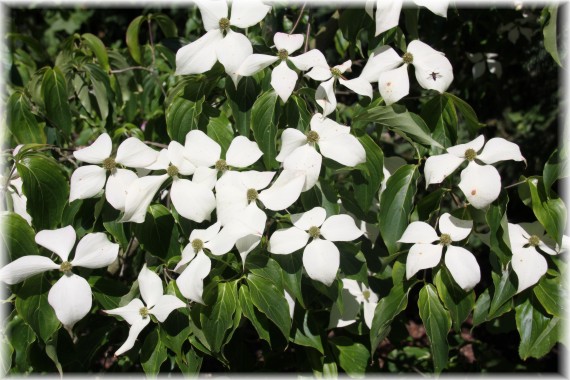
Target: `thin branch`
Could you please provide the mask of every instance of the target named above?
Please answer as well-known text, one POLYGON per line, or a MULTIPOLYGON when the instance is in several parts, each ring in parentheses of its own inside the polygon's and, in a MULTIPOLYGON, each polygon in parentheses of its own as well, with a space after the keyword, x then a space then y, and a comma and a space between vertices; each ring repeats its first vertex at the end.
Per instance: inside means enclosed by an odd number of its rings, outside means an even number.
POLYGON ((523 184, 527 182, 527 180, 523 180, 525 181, 522 181, 509 185, 503 188, 506 189, 507 189, 518 186, 519 185, 523 184))
POLYGON ((148 145, 155 146, 166 149, 168 148, 168 145, 151 141, 144 141, 144 143, 148 145))
POLYGON ((152 59, 152 63, 153 69, 155 66, 155 50, 153 40, 152 26, 150 18, 147 18, 147 22, 149 35, 149 42, 151 50, 152 59))
POLYGON ((309 12, 309 18, 307 23, 307 27, 306 31, 305 40, 304 52, 306 53, 308 50, 309 40, 309 36, 311 27, 310 20, 310 10, 309 12))
POLYGON ((152 73, 155 72, 151 69, 145 67, 139 66, 135 66, 131 67, 128 67, 123 69, 113 70, 109 71, 113 74, 121 73, 132 70, 144 70, 152 73))
POLYGON ((306 2, 305 2, 302 7, 300 11, 299 15, 289 34, 290 35, 294 32, 300 21, 302 17, 306 4, 306 2))

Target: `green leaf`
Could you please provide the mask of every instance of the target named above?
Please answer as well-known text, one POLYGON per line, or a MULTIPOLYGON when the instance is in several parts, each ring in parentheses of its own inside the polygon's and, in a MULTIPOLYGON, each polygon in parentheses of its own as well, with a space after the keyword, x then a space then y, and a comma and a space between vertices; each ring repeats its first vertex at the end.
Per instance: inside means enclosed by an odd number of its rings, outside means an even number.
POLYGON ((257 332, 260 338, 268 342, 271 347, 271 338, 268 325, 269 322, 266 316, 255 308, 251 298, 248 286, 242 285, 239 289, 239 300, 241 308, 245 317, 250 320, 253 326, 257 332))
POLYGON ((450 313, 454 328, 457 331, 461 331, 461 325, 468 317, 475 303, 475 295, 474 291, 466 292, 458 286, 452 278, 447 268, 443 268, 437 272, 434 278, 434 285, 436 286, 439 296, 443 303, 450 313))
POLYGON ((434 372, 439 373, 447 367, 449 350, 447 340, 447 336, 451 328, 451 319, 448 311, 444 308, 439 299, 435 288, 431 284, 427 284, 420 290, 418 304, 420 317, 425 327, 430 343, 430 348, 434 365, 434 372))
POLYGON ((251 119, 251 128, 253 131, 254 138, 263 153, 263 162, 267 170, 279 167, 275 158, 277 154, 276 149, 277 122, 279 117, 278 108, 279 106, 277 93, 272 90, 261 95, 255 102, 252 108, 251 119))
POLYGON ((126 36, 126 41, 128 49, 133 59, 137 63, 141 64, 141 51, 138 37, 141 24, 146 18, 146 16, 138 16, 130 23, 127 29, 126 36))
POLYGON ((542 14, 546 13, 548 17, 544 25, 543 31, 544 41, 544 47, 558 65, 562 66, 559 56, 558 50, 557 37, 557 17, 558 5, 549 5, 542 14))
POLYGON ((15 365, 14 369, 21 373, 28 371, 30 366, 29 357, 29 353, 33 342, 35 342, 37 338, 32 328, 26 323, 16 314, 13 319, 7 325, 7 333, 10 338, 12 346, 14 350, 14 361, 15 365))
POLYGON ((441 201, 446 191, 442 188, 437 189, 432 191, 428 194, 425 194, 417 203, 414 212, 415 220, 424 221, 429 220, 436 211, 440 210, 441 201))
POLYGON ((295 313, 295 323, 292 332, 292 341, 296 344, 314 348, 324 355, 324 351, 322 339, 322 334, 323 330, 317 324, 315 320, 315 313, 304 309, 302 313, 295 313))
POLYGON ((511 260, 512 254, 510 250, 510 242, 508 234, 507 206, 509 200, 507 195, 504 191, 500 194, 499 198, 489 205, 485 217, 490 230, 489 233, 489 243, 491 251, 498 257, 502 265, 506 265, 511 260))
POLYGON ((358 165, 359 173, 353 171, 354 181, 353 186, 355 199, 364 214, 370 209, 377 195, 384 177, 383 170, 383 152, 380 148, 369 135, 365 135, 358 138, 365 150, 366 154, 366 162, 358 165))
POLYGON ((291 96, 285 106, 285 115, 286 119, 287 127, 295 128, 305 133, 310 127, 310 121, 312 116, 308 110, 306 102, 303 99, 296 95, 291 95, 291 96))
POLYGON ((123 306, 121 303, 123 296, 129 292, 129 288, 121 282, 112 279, 96 276, 90 276, 88 281, 92 288, 93 297, 104 309, 108 310, 123 306))
POLYGON ((144 371, 147 376, 155 377, 160 372, 160 368, 167 358, 167 350, 159 338, 158 330, 155 328, 146 338, 141 348, 140 360, 144 371))
POLYGON ((449 93, 444 93, 444 96, 452 100, 455 107, 459 110, 463 117, 466 125, 471 135, 476 134, 480 128, 486 126, 480 123, 474 110, 468 103, 454 95, 449 93))
POLYGON ((6 109, 8 127, 15 139, 16 143, 20 144, 33 143, 46 144, 46 138, 43 127, 37 122, 36 118, 31 112, 31 105, 25 94, 19 91, 16 91, 9 97, 6 109))
POLYGON ((487 321, 487 317, 491 300, 489 293, 489 289, 485 289, 485 291, 479 295, 476 302, 474 306, 473 317, 473 325, 474 327, 486 321, 487 321))
POLYGON ((106 120, 109 114, 110 101, 112 105, 113 95, 108 74, 99 67, 93 64, 86 64, 85 67, 88 73, 98 107, 100 117, 103 122, 106 120))
POLYGON ((245 77, 240 80, 236 89, 232 81, 226 81, 226 93, 235 123, 236 131, 241 135, 249 138, 252 108, 257 98, 260 88, 260 87, 254 77, 245 77))
POLYGON ((236 287, 236 282, 217 283, 217 289, 211 288, 209 292, 204 291, 207 306, 201 305, 196 305, 200 315, 200 322, 205 338, 209 345, 212 352, 217 353, 221 351, 223 343, 226 341, 226 333, 233 325, 233 316, 238 304, 238 295, 236 287))
POLYGON ((0 231, 1 243, 0 248, 2 252, 6 253, 11 261, 13 261, 20 257, 27 255, 35 255, 39 254, 37 246, 35 243, 35 232, 26 221, 19 214, 8 212, 4 212, 0 214, 0 225, 4 227, 0 231))
POLYGON ((519 305, 515 307, 515 316, 517 329, 521 338, 519 349, 519 355, 524 361, 531 356, 538 359, 549 353, 560 337, 561 321, 559 317, 549 317, 542 311, 534 298, 531 294, 526 300, 519 305))
MULTIPOLYGON (((422 110, 421 115, 430 129, 431 129, 433 138, 445 147, 447 147, 455 145, 457 141, 457 123, 458 123, 456 111, 453 102, 450 98, 443 95, 438 95, 422 106, 422 110)), ((438 148, 429 149, 431 154, 439 154, 443 153, 443 150, 438 148)))
POLYGON ((164 322, 159 325, 159 334, 162 344, 174 352, 178 356, 182 356, 182 346, 187 340, 191 332, 188 313, 188 309, 177 309, 172 312, 164 322))
POLYGON ((394 254, 397 249, 397 240, 399 240, 409 223, 409 218, 414 202, 414 198, 417 188, 417 183, 419 176, 418 166, 414 165, 405 165, 401 167, 388 179, 386 187, 381 197, 379 216, 379 226, 382 237, 390 254, 394 254))
POLYGON ((31 277, 25 280, 21 288, 18 290, 15 305, 17 312, 24 320, 44 342, 47 342, 50 338, 60 327, 60 323, 53 309, 49 304, 47 298, 47 294, 51 286, 43 274, 31 277))
POLYGON ((497 317, 510 310, 510 305, 506 308, 503 306, 516 294, 517 286, 516 287, 517 281, 516 276, 513 271, 508 269, 503 271, 500 276, 494 272, 492 272, 494 287, 494 293, 489 308, 489 312, 487 316, 487 321, 497 317))
POLYGON ((199 119, 202 112, 203 105, 205 98, 202 98, 195 102, 187 100, 183 98, 176 98, 168 107, 166 111, 166 116, 167 132, 170 138, 184 145, 187 133, 192 130, 198 129, 199 119))
POLYGON ((360 122, 375 123, 384 126, 405 138, 417 143, 427 146, 434 146, 444 149, 441 145, 431 137, 429 129, 423 120, 417 115, 409 112, 402 107, 392 106, 375 106, 357 114, 354 118, 354 122, 360 122))
POLYGON ((133 224, 133 233, 140 243, 143 249, 149 252, 153 255, 161 258, 165 260, 174 256, 180 255, 180 246, 178 242, 179 235, 176 227, 174 218, 168 209, 164 206, 160 204, 154 204, 149 207, 144 222, 137 224, 133 224))
POLYGON ((556 317, 563 317, 561 302, 560 291, 562 287, 560 276, 557 276, 553 278, 542 277, 538 284, 532 289, 536 298, 548 313, 556 317))
POLYGON ((552 153, 544 167, 543 172, 543 181, 545 190, 547 194, 550 194, 550 190, 555 181, 559 179, 567 176, 568 172, 568 150, 566 145, 559 150, 557 149, 552 153))
POLYGON ((100 65, 104 70, 108 72, 110 68, 108 56, 105 46, 101 40, 96 36, 90 33, 84 33, 81 37, 89 48, 95 55, 100 65))
POLYGON ((42 82, 41 91, 45 107, 46 116, 50 124, 63 133, 65 137, 69 136, 72 130, 71 113, 68 98, 67 86, 65 77, 57 66, 52 69, 50 67, 45 71, 42 82))
POLYGON ((224 156, 232 141, 234 136, 231 124, 225 114, 221 112, 220 117, 210 118, 209 122, 207 126, 207 135, 210 137, 220 145, 222 149, 222 156, 224 156))
POLYGON ((269 281, 263 277, 251 273, 247 278, 247 283, 249 287, 252 303, 264 314, 280 329, 286 339, 288 339, 291 327, 291 321, 289 311, 289 306, 285 298, 284 293, 282 288, 278 288, 273 282, 269 281))
POLYGON ((547 195, 544 190, 544 186, 542 182, 542 178, 539 177, 537 183, 531 179, 527 180, 531 195, 533 212, 550 237, 554 239, 561 246, 562 236, 566 225, 567 217, 567 210, 562 200, 558 197, 552 198, 547 195))
POLYGON ((22 189, 27 198, 27 210, 31 217, 34 227, 38 230, 55 228, 60 223, 64 207, 68 200, 69 194, 69 183, 62 173, 60 167, 52 158, 37 154, 27 156, 18 162, 16 166, 18 173, 23 181, 22 189))
POLYGON ((390 290, 389 294, 379 301, 375 311, 370 331, 370 337, 371 347, 374 351, 377 348, 381 341, 387 337, 390 331, 392 321, 399 313, 406 309, 408 300, 408 292, 404 291, 402 283, 396 285, 390 290))
POLYGON ((150 16, 150 20, 156 21, 166 38, 176 38, 178 35, 178 31, 176 25, 171 18, 164 14, 154 14, 150 16))
POLYGON ((354 342, 350 338, 343 336, 339 336, 329 339, 333 352, 338 359, 338 362, 341 368, 345 370, 350 377, 364 377, 370 356, 370 352, 368 350, 363 344, 354 342))

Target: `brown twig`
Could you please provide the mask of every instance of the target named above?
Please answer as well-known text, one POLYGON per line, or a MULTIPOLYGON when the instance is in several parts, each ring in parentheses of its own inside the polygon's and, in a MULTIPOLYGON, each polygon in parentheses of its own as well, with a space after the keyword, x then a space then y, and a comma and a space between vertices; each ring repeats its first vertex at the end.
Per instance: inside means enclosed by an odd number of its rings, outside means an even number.
POLYGON ((290 35, 294 32, 300 21, 302 17, 306 4, 307 3, 304 3, 301 9, 298 17, 289 34, 290 35))

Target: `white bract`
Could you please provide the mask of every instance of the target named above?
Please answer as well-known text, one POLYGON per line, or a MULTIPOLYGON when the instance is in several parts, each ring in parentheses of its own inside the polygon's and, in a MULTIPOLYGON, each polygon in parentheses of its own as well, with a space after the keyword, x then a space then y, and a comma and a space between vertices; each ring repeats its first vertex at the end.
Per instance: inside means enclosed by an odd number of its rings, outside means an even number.
POLYGON ((445 263, 455 281, 463 290, 470 291, 480 280, 480 268, 473 254, 464 248, 451 245, 451 243, 463 240, 470 234, 473 224, 472 220, 464 220, 453 217, 448 213, 444 213, 439 220, 439 228, 441 235, 437 234, 436 230, 428 224, 420 221, 412 222, 406 229, 398 242, 403 243, 415 243, 409 250, 406 262, 406 276, 408 280, 420 270, 436 267, 439 263, 444 249, 446 246, 445 263))
POLYGON ((428 45, 418 40, 409 42, 406 53, 401 57, 390 47, 382 46, 376 49, 370 56, 360 76, 371 83, 378 82, 380 93, 386 104, 389 105, 398 101, 409 93, 408 65, 412 64, 415 69, 415 77, 422 88, 436 90, 442 94, 449 86, 453 80, 453 70, 451 64, 444 54, 432 48, 428 45))
POLYGON ((91 310, 92 302, 92 294, 90 285, 85 279, 75 274, 71 271, 73 267, 96 268, 107 267, 117 259, 119 245, 110 242, 104 233, 88 233, 78 243, 73 260, 69 261, 69 255, 75 244, 76 238, 75 230, 70 226, 55 230, 43 230, 37 233, 35 237, 36 243, 55 253, 61 259, 61 263, 57 264, 48 257, 36 255, 23 256, 19 258, 0 269, 0 281, 10 285, 18 283, 36 274, 51 270, 60 270, 64 274, 51 288, 48 294, 48 302, 53 308, 58 319, 68 331, 91 310))
POLYGON ((304 38, 302 34, 295 34, 291 35, 284 33, 276 33, 274 36, 274 42, 278 52, 276 55, 253 54, 246 58, 238 70, 238 74, 242 76, 251 76, 279 60, 281 61, 279 65, 273 69, 271 76, 271 85, 279 96, 285 103, 295 88, 298 77, 297 73, 288 67, 287 61, 291 62, 297 69, 304 71, 308 70, 316 65, 327 66, 326 60, 323 54, 319 50, 314 49, 295 57, 289 55, 302 47, 304 38))
POLYGON ((125 140, 118 148, 116 157, 112 157, 112 142, 110 137, 107 133, 103 133, 88 147, 76 151, 72 154, 77 160, 92 164, 79 167, 73 173, 70 180, 70 193, 69 202, 79 199, 85 199, 93 197, 99 194, 106 184, 105 194, 106 200, 116 209, 124 211, 126 195, 125 189, 138 178, 136 174, 129 170, 118 168, 117 164, 138 168, 144 168, 157 160, 159 154, 134 137, 125 140), (111 173, 107 180, 107 172, 111 173))
POLYGON ((375 310, 378 303, 378 296, 368 287, 362 283, 360 283, 355 280, 342 278, 343 287, 342 294, 343 311, 341 313, 336 301, 332 306, 329 323, 329 328, 338 327, 344 327, 356 322, 356 317, 360 311, 360 305, 363 305, 364 315, 364 320, 366 325, 371 328, 375 310))
MULTIPOLYGON (((398 25, 402 6, 404 2, 403 0, 367 0, 365 4, 365 10, 373 18, 374 5, 376 5, 376 14, 375 18, 376 24, 376 28, 375 35, 377 36, 381 33, 386 31, 398 25)), ((413 0, 417 5, 426 7, 433 13, 446 18, 449 0, 413 0)))
POLYGON ((341 64, 331 68, 327 65, 323 66, 315 66, 305 75, 315 80, 323 82, 318 87, 315 95, 317 104, 323 109, 323 115, 326 116, 335 111, 337 104, 334 85, 337 81, 354 92, 360 95, 372 98, 373 89, 368 81, 360 77, 349 80, 345 79, 342 75, 352 66, 352 62, 349 60, 341 64))
POLYGON ((499 196, 501 188, 501 179, 497 169, 490 165, 479 165, 477 161, 487 164, 491 164, 505 160, 525 161, 517 145, 502 138, 492 138, 484 146, 484 136, 482 135, 465 144, 461 144, 448 148, 446 154, 430 156, 425 162, 424 173, 426 180, 426 185, 441 183, 445 178, 453 172, 465 161, 469 161, 468 165, 461 173, 461 180, 458 185, 472 206, 476 208, 484 208, 494 201, 499 196))
POLYGON ((281 137, 282 143, 280 153, 276 156, 276 161, 283 162, 284 170, 301 171, 305 174, 305 183, 302 191, 307 191, 316 184, 321 169, 322 155, 346 166, 355 166, 366 161, 366 153, 363 147, 356 137, 350 134, 350 127, 341 125, 330 119, 324 117, 320 114, 315 114, 312 118, 310 124, 310 130, 306 135, 297 129, 291 128, 285 129, 281 137), (317 144, 321 154, 315 150, 317 144))
POLYGON ((140 332, 149 324, 151 315, 155 317, 160 322, 164 322, 174 309, 185 307, 185 303, 173 295, 165 295, 163 292, 163 286, 160 277, 155 273, 147 268, 145 264, 138 276, 138 282, 140 293, 144 303, 139 299, 134 299, 125 306, 109 310, 103 311, 108 314, 120 316, 131 325, 127 339, 123 345, 115 352, 116 357, 132 348, 140 332))
POLYGON ((570 247, 570 237, 563 236, 561 248, 559 247, 553 239, 546 235, 544 229, 538 221, 533 223, 508 224, 508 231, 512 254, 511 265, 518 278, 518 293, 536 284, 546 272, 548 267, 547 261, 539 252, 545 253, 549 255, 556 255, 562 252, 567 251, 570 247))
POLYGON ((316 207, 304 213, 291 215, 292 227, 275 231, 270 239, 268 251, 274 254, 290 254, 304 247, 303 264, 309 277, 326 285, 330 286, 334 280, 340 264, 340 252, 333 242, 346 241, 353 241, 362 235, 362 231, 358 229, 351 217, 347 215, 334 215, 327 218, 325 209, 321 207, 316 207), (308 243, 309 239, 313 240, 308 243))
POLYGON ((147 209, 159 188, 168 178, 172 178, 170 197, 176 210, 181 216, 199 223, 210 218, 210 214, 215 208, 215 198, 211 189, 207 185, 179 177, 182 175, 192 175, 196 168, 188 159, 185 148, 176 141, 171 141, 168 148, 161 151, 158 160, 145 168, 153 170, 165 170, 166 174, 141 177, 132 182, 128 187, 126 196, 124 214, 121 221, 140 223, 144 222, 147 209))
POLYGON ((181 75, 203 73, 211 69, 217 60, 223 64, 226 72, 237 86, 240 76, 237 72, 243 61, 254 52, 250 41, 245 35, 232 31, 230 27, 234 26, 244 29, 254 25, 261 21, 270 10, 271 6, 265 5, 261 0, 236 0, 232 1, 231 17, 228 18, 228 5, 226 0, 195 0, 200 10, 206 34, 195 41, 179 49, 176 54, 176 74, 181 75))
MULTIPOLYGON (((9 179, 9 184, 7 188, 7 192, 10 196, 14 213, 20 215, 30 226, 32 219, 27 210, 27 197, 23 193, 22 188, 23 182, 21 178, 15 175, 14 175, 9 179)), ((5 183, 6 179, 0 176, 0 182, 5 183)))

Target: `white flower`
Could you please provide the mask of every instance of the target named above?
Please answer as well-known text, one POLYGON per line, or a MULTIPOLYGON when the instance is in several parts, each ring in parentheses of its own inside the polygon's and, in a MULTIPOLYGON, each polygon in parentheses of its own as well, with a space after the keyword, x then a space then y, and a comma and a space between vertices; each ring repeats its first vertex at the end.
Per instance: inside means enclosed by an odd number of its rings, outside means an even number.
POLYGON ((438 236, 436 230, 428 224, 420 221, 412 222, 406 229, 398 242, 405 243, 416 243, 410 248, 406 262, 406 278, 410 278, 420 270, 434 267, 439 264, 444 247, 447 247, 445 258, 445 264, 457 284, 466 291, 471 290, 480 280, 480 268, 473 254, 464 248, 450 245, 451 243, 463 240, 470 234, 473 224, 472 220, 462 220, 445 213, 439 218, 439 228, 442 236, 438 236), (438 241, 435 245, 431 243, 438 241))
POLYGON ((232 3, 231 16, 228 20, 228 6, 226 0, 195 0, 202 16, 203 23, 207 33, 195 41, 179 49, 176 54, 176 74, 181 75, 203 73, 211 69, 218 60, 224 65, 226 73, 230 76, 236 86, 240 78, 237 70, 242 62, 254 52, 251 43, 245 35, 232 31, 230 27, 234 26, 244 29, 254 25, 261 21, 270 10, 271 6, 265 5, 261 0, 234 0, 232 3))
POLYGON ((316 65, 327 66, 326 60, 323 54, 319 50, 314 49, 292 58, 290 55, 302 47, 304 38, 302 34, 297 34, 289 35, 285 33, 276 33, 274 36, 274 42, 278 52, 276 56, 272 56, 261 54, 253 54, 246 58, 238 70, 238 74, 244 76, 251 76, 281 59, 280 64, 273 69, 271 76, 271 85, 282 100, 286 102, 294 89, 298 78, 297 73, 288 67, 287 61, 291 62, 296 68, 303 71, 308 70, 316 65))
POLYGON ((347 215, 336 215, 326 218, 326 210, 321 207, 316 207, 305 213, 291 215, 292 227, 275 231, 270 239, 268 251, 274 254, 289 254, 306 246, 303 255, 303 264, 309 277, 326 285, 330 286, 334 280, 340 264, 340 254, 338 248, 331 242, 344 241, 353 241, 362 235, 362 231, 357 228, 352 218, 347 215), (308 243, 309 239, 313 240, 308 243))
POLYGON ((121 221, 140 223, 144 222, 147 209, 159 188, 168 178, 172 178, 170 196, 174 207, 181 216, 199 223, 210 218, 210 214, 215 208, 215 198, 211 189, 207 185, 186 179, 180 178, 180 175, 190 175, 194 173, 196 167, 189 161, 184 147, 176 141, 171 141, 168 148, 161 151, 158 159, 151 165, 145 168, 153 170, 166 170, 166 174, 138 178, 128 186, 124 214, 121 221))
POLYGON ((73 267, 96 268, 106 267, 115 261, 118 255, 119 245, 110 242, 104 233, 88 233, 78 243, 73 260, 68 262, 68 258, 76 240, 76 234, 72 226, 68 226, 54 230, 43 230, 37 233, 35 237, 36 243, 50 250, 60 257, 62 264, 57 264, 48 257, 36 255, 23 256, 3 267, 0 271, 0 281, 10 285, 18 283, 36 274, 50 270, 60 270, 64 274, 51 288, 48 294, 48 302, 53 308, 58 319, 69 332, 75 323, 81 319, 90 311, 92 304, 92 296, 90 284, 83 278, 75 274, 71 271, 73 267))
POLYGON ((360 305, 363 304, 364 316, 364 320, 369 329, 371 328, 375 310, 378 303, 378 296, 367 286, 354 280, 342 278, 343 288, 341 296, 342 300, 343 310, 341 314, 339 307, 336 302, 333 305, 330 316, 329 324, 329 328, 348 326, 356 321, 356 317, 360 310, 360 305))
POLYGON ((125 306, 109 310, 103 311, 108 314, 117 315, 121 317, 131 325, 127 339, 123 345, 115 352, 116 357, 132 348, 139 334, 150 321, 150 315, 154 315, 159 322, 164 322, 172 311, 186 306, 184 302, 172 295, 164 295, 163 290, 162 282, 157 274, 147 268, 145 263, 138 277, 138 283, 141 296, 145 303, 138 299, 134 299, 125 306))
MULTIPOLYGON (((404 0, 367 0, 365 4, 365 8, 368 14, 373 18, 373 8, 376 4, 376 30, 375 35, 377 36, 381 33, 386 31, 398 25, 401 10, 404 0)), ((439 16, 446 17, 449 0, 413 0, 417 5, 426 7, 431 11, 439 16)))
POLYGON ((115 209, 124 210, 126 195, 125 189, 138 177, 134 172, 116 167, 118 164, 138 168, 142 168, 153 163, 158 157, 158 153, 134 137, 127 139, 119 146, 116 157, 112 157, 112 142, 110 136, 106 133, 102 133, 90 146, 78 150, 73 153, 76 159, 94 165, 87 165, 77 168, 73 173, 70 180, 70 195, 69 202, 79 199, 86 199, 96 196, 106 185, 105 196, 107 200, 115 209), (107 180, 107 172, 111 173, 107 180))
POLYGON ((232 141, 229 146, 224 159, 221 158, 221 149, 220 145, 200 130, 192 130, 187 135, 185 141, 185 156, 196 168, 193 179, 194 182, 203 184, 212 189, 218 180, 218 173, 224 174, 225 172, 234 168, 245 168, 255 163, 263 154, 255 141, 251 141, 243 136, 236 136, 232 141))
MULTIPOLYGON (((12 201, 13 212, 19 215, 30 225, 32 220, 31 216, 27 213, 27 197, 23 193, 22 188, 23 182, 21 178, 15 174, 9 179, 9 185, 7 188, 7 192, 10 196, 12 201)), ((5 183, 6 179, 0 176, 0 182, 5 183)))
POLYGON ((562 252, 567 251, 570 247, 570 237, 563 236, 561 248, 558 246, 554 240, 545 234, 545 231, 538 221, 533 223, 508 224, 508 231, 512 254, 511 265, 518 278, 518 293, 536 284, 546 272, 548 268, 547 261, 539 252, 545 253, 549 255, 556 255, 562 252))
POLYGON ((220 222, 217 222, 206 229, 194 229, 191 233, 189 239, 190 243, 185 247, 182 253, 182 259, 173 270, 178 271, 187 264, 186 268, 181 271, 181 275, 177 278, 176 283, 182 295, 187 298, 195 302, 204 303, 202 299, 203 287, 203 280, 209 273, 211 269, 211 262, 204 252, 203 249, 208 247, 208 243, 218 234, 221 226, 220 222))
POLYGON ((334 85, 337 80, 343 85, 358 94, 372 98, 373 89, 368 81, 360 77, 349 80, 345 79, 342 75, 352 66, 352 62, 349 60, 340 65, 331 68, 327 65, 314 67, 305 75, 315 80, 324 82, 319 85, 316 91, 316 102, 323 110, 323 115, 326 116, 335 111, 337 103, 334 90, 334 85))
POLYGON ((370 82, 378 82, 380 93, 386 104, 389 105, 398 101, 409 93, 408 65, 412 64, 415 69, 415 77, 422 88, 436 90, 442 94, 449 86, 453 80, 453 72, 451 64, 444 54, 432 48, 428 45, 418 40, 409 42, 406 53, 401 57, 390 47, 382 46, 376 49, 370 56, 360 76, 370 82))
POLYGON ((501 188, 501 179, 497 170, 493 166, 477 164, 476 159, 486 164, 491 164, 505 160, 525 161, 517 145, 502 138, 491 138, 483 148, 485 136, 481 135, 472 141, 465 144, 461 144, 448 148, 445 154, 432 156, 427 159, 424 168, 424 173, 426 180, 426 187, 435 183, 440 183, 460 166, 465 160, 470 161, 468 165, 461 173, 461 181, 458 185, 470 203, 476 208, 484 208, 494 201, 499 196, 501 188))
POLYGON ((347 166, 355 166, 366 161, 366 152, 356 137, 350 134, 350 127, 341 125, 317 113, 312 118, 310 124, 310 130, 306 135, 294 128, 288 128, 283 131, 281 150, 275 160, 283 163, 283 169, 304 172, 306 178, 303 191, 310 189, 317 183, 321 167, 322 158, 315 148, 317 144, 321 154, 326 157, 347 166))

